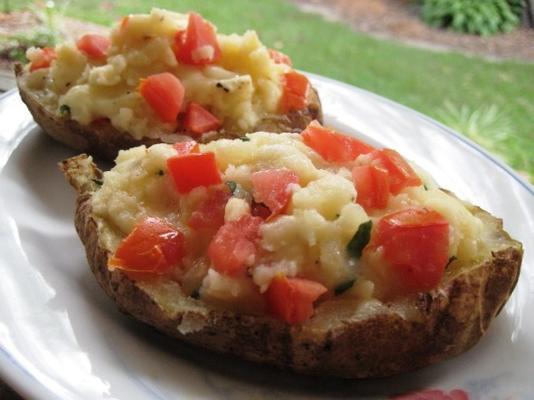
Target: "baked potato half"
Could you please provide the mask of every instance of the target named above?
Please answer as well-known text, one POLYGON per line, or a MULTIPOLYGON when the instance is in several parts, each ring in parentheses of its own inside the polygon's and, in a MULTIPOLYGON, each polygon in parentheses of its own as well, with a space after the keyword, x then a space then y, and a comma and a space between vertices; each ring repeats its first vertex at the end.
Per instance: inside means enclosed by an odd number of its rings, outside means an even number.
MULTIPOLYGON (((264 312, 244 311, 207 301, 183 290, 178 283, 162 278, 138 279, 123 270, 109 267, 114 252, 103 232, 117 232, 117 226, 110 228, 100 212, 95 212, 95 197, 102 188, 103 174, 87 155, 80 155, 60 162, 60 169, 78 193, 75 216, 76 229, 84 245, 90 267, 100 285, 120 310, 172 337, 219 352, 233 354, 245 359, 268 364, 306 374, 329 375, 347 378, 383 377, 410 371, 459 355, 477 343, 507 301, 518 280, 522 255, 522 245, 513 239, 503 230, 502 221, 476 206, 461 203, 469 215, 477 220, 485 241, 484 256, 464 265, 450 260, 438 285, 429 290, 405 296, 378 299, 367 295, 348 296, 329 293, 318 303, 312 316, 302 323, 290 324, 264 312)), ((265 134, 253 134, 247 145, 257 140, 267 147, 265 134)), ((228 149, 233 141, 225 141, 223 148, 228 149)), ((309 153, 315 164, 323 162, 309 153)), ((211 142, 210 149, 217 152, 216 143, 211 142)), ((291 140, 302 141, 295 134, 291 140)), ((279 230, 279 240, 286 238, 279 230)))
POLYGON ((22 99, 43 131, 56 140, 74 149, 112 161, 120 150, 143 144, 148 145, 161 142, 172 143, 191 137, 201 142, 223 137, 239 137, 250 131, 295 132, 302 130, 313 120, 322 120, 321 106, 317 92, 303 75, 293 70, 289 56, 265 47, 253 30, 241 35, 217 34, 214 26, 196 13, 180 14, 154 8, 150 14, 129 15, 121 20, 109 36, 90 34, 83 35, 76 43, 64 43, 52 48, 28 50, 29 65, 15 65, 16 80, 22 99))

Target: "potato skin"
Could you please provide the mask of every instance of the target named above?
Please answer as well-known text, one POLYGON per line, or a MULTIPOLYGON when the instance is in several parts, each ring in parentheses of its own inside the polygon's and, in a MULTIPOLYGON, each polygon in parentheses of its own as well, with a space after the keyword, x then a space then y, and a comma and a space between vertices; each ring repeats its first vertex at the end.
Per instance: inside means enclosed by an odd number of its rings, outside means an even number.
MULTIPOLYGON (((83 125, 72 119, 61 117, 47 110, 38 100, 21 82, 21 77, 24 73, 22 64, 15 64, 15 73, 21 98, 28 108, 34 119, 40 126, 44 132, 56 140, 75 150, 92 155, 103 160, 113 161, 119 150, 142 145, 148 146, 161 142, 156 139, 144 138, 140 140, 134 138, 126 132, 122 132, 113 127, 109 121, 97 121, 87 125, 83 125)), ((322 113, 320 101, 316 90, 312 87, 308 96, 308 106, 305 110, 293 111, 285 115, 274 115, 267 117, 260 121, 253 131, 282 132, 300 132, 314 119, 322 122, 322 113)), ((229 132, 225 131, 210 137, 209 140, 226 137, 230 138, 239 136, 239 132, 229 132)))
MULTIPOLYGON (((422 317, 415 320, 406 320, 386 306, 364 318, 345 320, 330 329, 327 325, 305 323, 300 326, 291 326, 267 316, 247 315, 213 308, 199 300, 184 298, 183 307, 175 313, 168 313, 144 290, 118 270, 111 271, 106 267, 110 252, 104 248, 98 236, 97 224, 92 215, 91 204, 92 193, 99 188, 92 179, 99 179, 101 174, 94 164, 87 168, 87 156, 82 155, 63 161, 59 167, 78 192, 75 222, 77 231, 85 247, 89 264, 98 282, 122 311, 172 337, 222 353, 230 353, 252 361, 270 364, 301 373, 352 378, 384 377, 414 370, 463 353, 478 342, 509 297, 517 282, 523 251, 520 243, 511 239, 502 228, 502 222, 476 206, 469 210, 483 220, 487 228, 506 245, 491 252, 491 257, 475 267, 459 272, 454 278, 444 281, 437 289, 419 295, 412 301, 422 317), (203 323, 203 327, 193 333, 183 334, 176 328, 186 319, 195 319, 203 323)), ((336 300, 330 300, 319 307, 311 321, 336 309, 336 300)))

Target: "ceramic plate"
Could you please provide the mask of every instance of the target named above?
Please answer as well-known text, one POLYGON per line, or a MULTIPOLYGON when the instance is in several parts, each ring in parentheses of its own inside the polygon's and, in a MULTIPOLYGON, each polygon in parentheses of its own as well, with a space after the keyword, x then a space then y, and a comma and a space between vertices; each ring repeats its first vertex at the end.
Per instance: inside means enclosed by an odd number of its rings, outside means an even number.
POLYGON ((414 390, 435 389, 440 393, 467 394, 470 399, 534 399, 534 320, 531 316, 534 309, 534 188, 500 162, 469 141, 423 115, 368 92, 322 77, 310 76, 321 94, 326 123, 375 143, 396 149, 431 173, 441 186, 503 218, 506 230, 525 245, 525 256, 520 280, 512 297, 487 334, 475 348, 460 357, 413 373, 389 379, 365 381, 307 378, 174 343, 159 334, 119 313, 92 277, 73 226, 74 194, 56 168, 56 162, 75 153, 42 135, 15 91, 7 93, 0 101, 0 376, 27 399, 159 399, 261 399, 384 398, 414 390))

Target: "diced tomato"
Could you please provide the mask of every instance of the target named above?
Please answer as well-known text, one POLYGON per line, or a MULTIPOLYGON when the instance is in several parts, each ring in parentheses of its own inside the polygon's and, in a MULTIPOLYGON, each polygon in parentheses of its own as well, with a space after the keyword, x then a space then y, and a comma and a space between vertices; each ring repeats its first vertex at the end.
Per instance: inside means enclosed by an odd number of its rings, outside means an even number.
POLYGON ((292 193, 290 189, 290 184, 299 184, 299 178, 296 173, 286 168, 280 169, 271 169, 259 171, 252 174, 251 179, 253 187, 253 195, 256 202, 265 204, 270 209, 272 214, 277 214, 283 212, 292 197, 292 193))
POLYGON ((111 45, 111 40, 107 37, 102 35, 94 34, 86 34, 80 37, 76 43, 78 49, 90 58, 95 59, 101 59, 105 58, 108 50, 111 45))
POLYGON ((370 248, 382 248, 384 259, 388 264, 391 280, 402 291, 415 292, 428 290, 436 286, 442 278, 448 261, 449 239, 449 225, 447 220, 438 212, 424 208, 410 208, 386 215, 379 220, 371 239, 370 248))
POLYGON ((178 155, 186 155, 192 153, 199 153, 200 151, 199 145, 196 141, 190 140, 189 141, 179 142, 175 143, 173 146, 176 151, 177 151, 178 155))
POLYGON ((216 33, 212 24, 205 20, 199 15, 195 13, 189 13, 188 25, 186 31, 179 31, 175 36, 174 49, 175 55, 178 61, 184 64, 202 66, 213 63, 219 60, 221 56, 221 52, 216 33))
POLYGON ((353 180, 357 191, 357 203, 361 205, 367 210, 378 209, 386 208, 389 198, 389 176, 387 171, 380 167, 372 165, 355 166, 352 171, 353 180))
POLYGON ((307 77, 295 71, 291 71, 283 75, 283 92, 280 104, 281 113, 287 113, 291 111, 304 109, 307 105, 307 98, 310 84, 307 77))
POLYGON ((327 292, 327 288, 321 284, 310 280, 298 278, 288 278, 284 276, 276 276, 271 282, 268 289, 265 294, 269 310, 273 316, 290 324, 298 324, 303 322, 310 318, 313 314, 313 303, 323 294, 327 292))
POLYGON ((384 149, 375 151, 371 155, 372 163, 381 167, 387 170, 389 174, 390 186, 390 191, 394 196, 407 187, 414 186, 418 186, 422 184, 421 180, 410 165, 404 159, 399 153, 391 149, 384 149))
POLYGON ((54 48, 46 47, 41 50, 37 59, 33 60, 30 66, 30 71, 32 72, 36 70, 44 68, 48 68, 51 64, 53 60, 57 59, 57 54, 54 48))
POLYGON ((183 233, 168 224, 159 218, 147 217, 136 225, 134 229, 120 244, 115 253, 108 262, 108 266, 130 272, 139 272, 161 274, 169 271, 174 266, 179 263, 184 255, 184 244, 185 238, 183 233))
POLYGON ((171 123, 175 122, 182 106, 185 90, 180 80, 175 76, 169 72, 165 72, 149 76, 147 79, 142 79, 139 87, 140 93, 154 111, 162 121, 171 123))
POLYGON ((327 162, 344 163, 350 162, 360 155, 369 153, 375 150, 373 147, 359 140, 324 127, 318 121, 312 121, 304 131, 302 131, 301 135, 305 144, 310 147, 322 156, 327 162))
POLYGON ((188 193, 193 189, 200 186, 208 186, 222 183, 221 177, 215 159, 215 154, 211 152, 205 153, 193 153, 172 157, 167 160, 167 167, 179 193, 188 193))
POLYGON ((236 276, 245 272, 247 267, 253 262, 257 249, 257 242, 260 237, 259 230, 260 226, 263 221, 262 218, 245 215, 238 220, 226 222, 217 232, 210 244, 208 248, 208 255, 213 264, 213 268, 219 272, 224 274, 236 276))
POLYGON ((224 224, 225 208, 228 201, 232 196, 229 189, 226 185, 214 188, 209 192, 207 197, 191 215, 187 223, 190 228, 197 230, 204 229, 215 230, 219 229, 224 224))
POLYGON ((289 66, 292 66, 292 62, 289 56, 279 51, 272 49, 268 49, 269 55, 270 57, 275 63, 280 64, 285 64, 289 66))
POLYGON ((455 389, 448 393, 442 390, 425 390, 417 392, 410 393, 405 395, 396 396, 389 398, 392 400, 469 400, 468 394, 463 390, 459 389, 455 389))
POLYGON ((190 102, 187 107, 184 119, 184 126, 187 131, 196 135, 200 135, 207 132, 220 129, 223 122, 203 107, 196 103, 190 102))

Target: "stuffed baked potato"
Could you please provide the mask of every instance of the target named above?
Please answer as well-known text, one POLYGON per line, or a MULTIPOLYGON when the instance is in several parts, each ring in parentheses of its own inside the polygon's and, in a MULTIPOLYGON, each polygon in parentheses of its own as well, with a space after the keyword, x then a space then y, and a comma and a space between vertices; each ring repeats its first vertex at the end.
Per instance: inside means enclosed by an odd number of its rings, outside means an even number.
POLYGON ((391 149, 378 149, 312 123, 302 134, 248 133, 246 141, 222 139, 198 146, 195 142, 136 148, 120 152, 113 169, 103 174, 86 154, 66 160, 59 166, 78 193, 75 226, 86 250, 88 262, 100 285, 122 311, 172 337, 210 349, 304 373, 356 378, 382 377, 409 371, 458 355, 477 343, 508 299, 518 279, 523 247, 503 230, 500 220, 440 189, 391 149))
POLYGON ((256 130, 276 132, 299 131, 314 119, 321 120, 321 108, 318 96, 305 76, 292 69, 290 58, 277 51, 265 48, 253 30, 241 35, 217 34, 214 26, 196 13, 180 14, 154 8, 150 14, 131 15, 122 19, 109 36, 86 34, 75 43, 59 44, 56 48, 30 49, 26 54, 31 63, 15 66, 15 73, 21 97, 37 122, 47 134, 70 147, 111 161, 119 150, 143 144, 148 145, 161 142, 173 143, 191 137, 202 142, 221 137, 237 137, 256 130))

